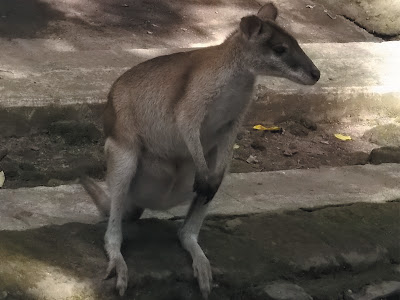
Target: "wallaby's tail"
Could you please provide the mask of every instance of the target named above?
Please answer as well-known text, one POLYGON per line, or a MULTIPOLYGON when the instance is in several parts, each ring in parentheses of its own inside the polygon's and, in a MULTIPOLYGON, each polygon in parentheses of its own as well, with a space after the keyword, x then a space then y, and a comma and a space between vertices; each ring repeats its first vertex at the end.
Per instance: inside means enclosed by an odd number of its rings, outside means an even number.
POLYGON ((86 176, 82 176, 81 178, 80 176, 80 183, 91 197, 96 206, 100 212, 103 216, 108 217, 109 215, 111 202, 109 197, 105 190, 100 187, 94 180, 86 176))

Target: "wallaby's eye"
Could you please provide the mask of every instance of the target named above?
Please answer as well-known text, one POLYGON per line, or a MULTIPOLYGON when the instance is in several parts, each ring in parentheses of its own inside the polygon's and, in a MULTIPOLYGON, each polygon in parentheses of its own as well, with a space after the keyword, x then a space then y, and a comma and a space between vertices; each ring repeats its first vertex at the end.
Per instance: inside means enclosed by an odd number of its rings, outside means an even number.
POLYGON ((273 49, 274 53, 279 56, 285 54, 287 51, 287 47, 283 45, 278 45, 280 46, 275 46, 273 49))

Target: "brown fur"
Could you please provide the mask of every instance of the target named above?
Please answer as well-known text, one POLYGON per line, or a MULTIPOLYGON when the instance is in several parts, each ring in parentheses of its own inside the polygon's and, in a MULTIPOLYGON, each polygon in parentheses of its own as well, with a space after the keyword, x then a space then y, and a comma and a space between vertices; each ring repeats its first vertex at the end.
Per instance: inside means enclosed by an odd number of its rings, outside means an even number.
POLYGON ((181 203, 191 201, 191 205, 179 236, 182 245, 190 254, 193 260, 193 269, 204 298, 208 297, 211 287, 212 276, 209 262, 197 241, 198 235, 207 210, 207 203, 212 200, 222 181, 229 164, 236 135, 250 102, 256 75, 280 76, 302 84, 311 85, 317 83, 320 73, 300 47, 295 39, 274 22, 278 12, 273 4, 267 4, 261 8, 258 15, 241 18, 239 29, 230 35, 221 45, 153 58, 130 69, 115 82, 110 91, 104 115, 104 130, 106 135, 107 175, 108 192, 103 192, 90 181, 82 181, 90 195, 102 199, 94 202, 104 214, 109 210, 110 216, 105 239, 105 247, 109 258, 108 275, 115 269, 117 274, 116 286, 122 296, 126 290, 128 269, 120 251, 122 240, 122 217, 131 211, 136 218, 140 216, 144 208, 157 209, 166 209, 181 203))

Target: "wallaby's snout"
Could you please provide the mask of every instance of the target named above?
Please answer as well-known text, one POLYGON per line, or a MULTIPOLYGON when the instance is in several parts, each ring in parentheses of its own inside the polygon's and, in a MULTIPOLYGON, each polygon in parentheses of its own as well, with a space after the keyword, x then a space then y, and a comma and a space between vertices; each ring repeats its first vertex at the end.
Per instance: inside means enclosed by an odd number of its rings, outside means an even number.
POLYGON ((294 82, 305 85, 314 85, 320 78, 320 72, 319 70, 299 45, 295 38, 275 22, 278 12, 274 4, 270 3, 263 6, 256 15, 245 17, 241 20, 240 27, 244 41, 247 46, 248 60, 247 59, 248 66, 252 72, 258 75, 266 75, 286 78, 294 82))
POLYGON ((318 70, 315 66, 311 71, 311 76, 315 81, 315 83, 319 81, 318 80, 320 79, 320 73, 319 68, 318 70))

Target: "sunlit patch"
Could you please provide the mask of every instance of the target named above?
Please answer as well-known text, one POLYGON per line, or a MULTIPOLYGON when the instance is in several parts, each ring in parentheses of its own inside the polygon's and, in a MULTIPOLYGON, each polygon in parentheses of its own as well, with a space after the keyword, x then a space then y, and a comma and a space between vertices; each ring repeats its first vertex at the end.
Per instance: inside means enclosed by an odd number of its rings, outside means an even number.
POLYGON ((380 67, 376 71, 379 75, 379 85, 372 88, 373 92, 380 93, 400 92, 400 41, 394 41, 392 42, 385 42, 385 49, 387 49, 385 55, 382 59, 380 67))
POLYGON ((38 277, 42 279, 39 279, 35 284, 35 286, 28 289, 26 293, 34 298, 39 299, 95 299, 95 293, 89 283, 84 281, 80 278, 75 278, 69 274, 67 275, 62 273, 61 269, 55 267, 49 266, 45 266, 46 272, 44 272, 38 277))
POLYGON ((66 41, 62 40, 45 40, 44 43, 44 47, 48 49, 60 52, 69 52, 77 50, 75 48, 75 47, 66 41))

